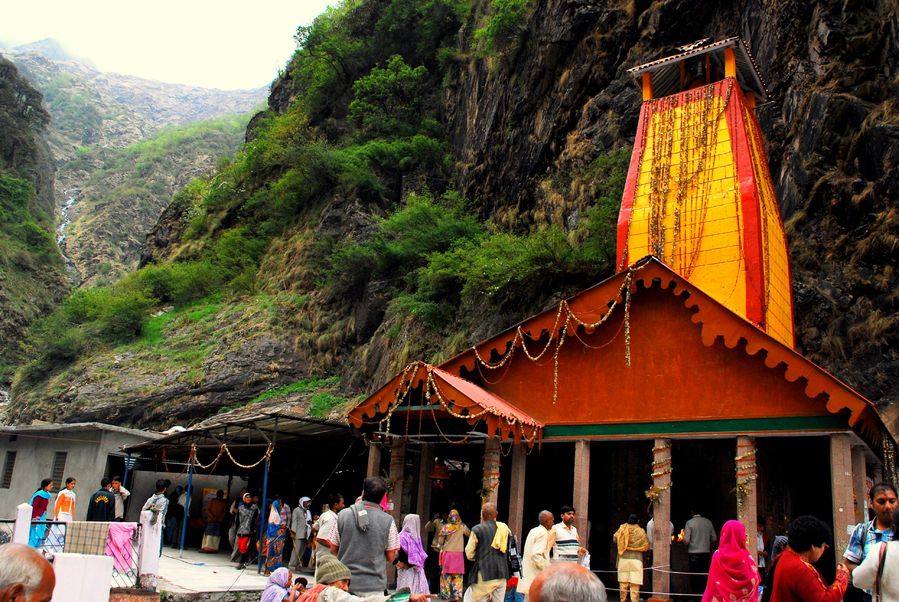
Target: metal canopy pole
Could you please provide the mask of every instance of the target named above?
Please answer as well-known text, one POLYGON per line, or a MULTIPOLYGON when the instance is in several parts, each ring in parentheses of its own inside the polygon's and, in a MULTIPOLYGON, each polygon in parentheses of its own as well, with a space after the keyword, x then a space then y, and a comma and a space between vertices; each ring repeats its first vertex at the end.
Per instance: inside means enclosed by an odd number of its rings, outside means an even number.
MULTIPOLYGON (((267 516, 265 511, 267 499, 267 489, 270 466, 270 460, 267 454, 265 462, 262 499, 262 506, 260 510, 260 533, 258 539, 260 546, 257 563, 257 575, 262 573, 263 549, 261 544, 263 534, 266 530, 267 522, 267 516)), ((278 416, 275 420, 273 439, 271 443, 273 447, 277 435, 278 421, 278 416)))
POLYGON ((193 462, 189 457, 188 470, 188 478, 186 494, 186 500, 182 525, 179 552, 179 558, 183 557, 183 552, 185 543, 186 531, 189 516, 189 512, 191 497, 193 470, 193 462))

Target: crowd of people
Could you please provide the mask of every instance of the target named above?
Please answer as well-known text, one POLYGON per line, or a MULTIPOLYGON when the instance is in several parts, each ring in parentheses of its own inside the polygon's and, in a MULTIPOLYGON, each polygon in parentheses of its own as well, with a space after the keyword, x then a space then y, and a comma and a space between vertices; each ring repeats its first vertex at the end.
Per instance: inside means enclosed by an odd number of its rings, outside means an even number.
MULTIPOLYGON (((362 494, 347 507, 341 494, 330 494, 320 516, 312 515, 310 498, 304 496, 293 511, 281 496, 274 495, 262 521, 258 499, 245 490, 229 508, 221 490, 205 505, 207 520, 201 547, 205 551, 218 551, 229 515, 232 527, 227 532, 239 570, 261 553, 269 580, 260 602, 339 602, 442 599, 454 602, 539 602, 556 600, 606 602, 607 590, 590 568, 589 553, 575 525, 576 509, 562 505, 558 523, 549 509, 539 512, 536 525, 528 531, 521 554, 509 527, 499 520, 495 504, 483 504, 479 523, 469 528, 455 508, 433 517, 423 529, 418 514, 405 515, 400 530, 389 512, 386 481, 372 476, 363 481, 362 494), (394 565, 396 593, 388 595, 389 566, 394 565), (313 582, 294 574, 304 569, 314 573, 313 582)), ((881 482, 870 489, 868 503, 874 517, 857 525, 829 583, 815 565, 823 558, 832 538, 828 525, 812 515, 799 516, 790 522, 785 532, 769 542, 759 535, 757 556, 750 555, 746 530, 742 522, 729 519, 717 533, 710 520, 695 512, 683 530, 689 561, 690 574, 705 602, 835 602, 844 599, 862 602, 899 600, 899 540, 893 541, 893 526, 899 524, 899 507, 895 486, 881 482)), ((621 602, 640 602, 645 556, 652 553, 654 524, 643 528, 634 513, 615 532, 617 589, 621 602)), ((127 492, 118 477, 103 480, 89 502, 88 520, 122 520, 127 492)), ((167 511, 177 492, 167 493, 171 483, 159 480, 154 495, 142 506, 165 524, 167 511)), ((76 502, 75 479, 68 479, 54 506, 54 519, 71 520, 76 502)), ((34 520, 45 519, 54 483, 46 478, 31 499, 34 520)), ((47 525, 34 524, 29 543, 38 548, 47 525)), ((10 583, 0 561, 0 599, 10 583)), ((3 552, 26 554, 17 548, 2 545, 3 552)), ((33 577, 28 588, 41 586, 33 577)))

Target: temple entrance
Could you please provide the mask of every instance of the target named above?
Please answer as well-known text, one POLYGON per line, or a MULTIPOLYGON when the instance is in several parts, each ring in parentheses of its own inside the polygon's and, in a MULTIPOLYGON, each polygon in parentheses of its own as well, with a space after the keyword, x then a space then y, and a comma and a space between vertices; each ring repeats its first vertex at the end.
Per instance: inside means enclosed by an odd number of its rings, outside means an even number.
POLYGON ((649 502, 645 494, 652 484, 651 465, 653 440, 639 441, 621 441, 595 442, 591 445, 590 496, 590 529, 587 546, 591 554, 591 567, 608 587, 618 587, 615 574, 616 552, 613 535, 619 526, 626 521, 629 514, 637 514, 640 524, 645 527, 649 502))
POLYGON ((524 539, 529 531, 538 524, 537 518, 540 511, 547 510, 552 512, 557 523, 560 519, 559 507, 563 505, 571 505, 574 479, 574 444, 570 442, 545 442, 541 448, 534 447, 526 461, 526 479, 522 539, 524 539))
MULTIPOLYGON (((829 462, 821 460, 829 457, 830 442, 827 436, 803 437, 769 437, 756 439, 758 471, 758 508, 759 520, 764 522, 766 534, 765 542, 768 547, 774 535, 784 535, 790 520, 805 514, 814 515, 832 527, 833 523, 831 478, 829 462)), ((833 578, 836 551, 841 557, 843 550, 835 550, 832 544, 817 565, 829 580, 833 578)))

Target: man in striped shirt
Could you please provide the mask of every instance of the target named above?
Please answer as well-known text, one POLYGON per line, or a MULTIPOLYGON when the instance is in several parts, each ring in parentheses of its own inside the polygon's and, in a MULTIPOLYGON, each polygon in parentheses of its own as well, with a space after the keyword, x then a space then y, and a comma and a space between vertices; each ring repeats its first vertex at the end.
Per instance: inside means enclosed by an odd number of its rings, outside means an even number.
POLYGON ((586 554, 586 549, 580 545, 577 529, 574 525, 576 513, 574 508, 566 505, 561 507, 561 522, 554 525, 550 534, 550 540, 549 544, 552 548, 553 562, 578 562, 580 558, 586 554))

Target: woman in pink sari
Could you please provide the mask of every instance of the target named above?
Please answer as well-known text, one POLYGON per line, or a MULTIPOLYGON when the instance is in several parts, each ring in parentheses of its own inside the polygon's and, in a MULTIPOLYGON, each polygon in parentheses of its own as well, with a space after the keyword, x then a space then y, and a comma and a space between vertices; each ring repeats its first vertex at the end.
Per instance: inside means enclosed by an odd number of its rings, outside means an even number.
POLYGON ((760 579, 756 563, 748 551, 746 531, 742 523, 734 519, 725 523, 721 530, 719 548, 712 556, 707 587, 702 598, 702 602, 757 602, 760 579))
POLYGON ((407 514, 404 519, 402 529, 399 535, 400 549, 397 558, 397 589, 407 586, 412 594, 422 593, 426 594, 430 593, 426 576, 424 570, 424 566, 427 556, 423 548, 420 536, 421 529, 419 514, 407 514))

